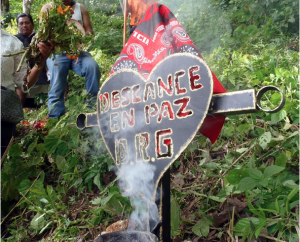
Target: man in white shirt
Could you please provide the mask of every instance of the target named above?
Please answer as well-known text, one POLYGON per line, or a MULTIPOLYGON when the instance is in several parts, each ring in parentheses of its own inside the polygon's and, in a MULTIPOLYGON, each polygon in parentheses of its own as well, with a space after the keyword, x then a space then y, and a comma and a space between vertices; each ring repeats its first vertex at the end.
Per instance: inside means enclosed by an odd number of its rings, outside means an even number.
MULTIPOLYGON (((72 60, 68 58, 66 54, 58 55, 55 56, 55 61, 52 57, 47 60, 47 66, 49 70, 50 76, 50 86, 51 88, 48 95, 49 118, 58 118, 65 113, 64 96, 64 92, 66 85, 68 73, 70 69, 80 76, 84 76, 86 84, 86 89, 89 95, 85 101, 90 104, 95 103, 97 94, 99 90, 99 81, 101 76, 100 69, 97 63, 91 56, 88 52, 82 51, 79 56, 78 60, 72 60)), ((93 34, 93 30, 88 12, 84 5, 77 3, 72 0, 63 0, 62 2, 65 6, 69 6, 73 9, 74 13, 71 18, 78 21, 82 24, 86 34, 90 33, 93 34)), ((51 4, 47 4, 42 7, 41 12, 44 12, 51 8, 51 4)))
MULTIPOLYGON (((19 72, 15 72, 22 58, 22 54, 15 55, 14 54, 23 50, 23 43, 16 37, 1 29, 1 158, 15 132, 16 124, 22 119, 22 106, 20 100, 18 103, 18 98, 15 93, 18 89, 23 93, 28 92, 31 87, 36 83, 43 67, 53 48, 53 43, 49 42, 49 46, 45 43, 41 42, 37 44, 41 53, 41 61, 38 67, 34 66, 29 74, 27 71, 27 66, 26 62, 23 63, 19 72), (10 89, 14 91, 5 92, 6 89, 10 89), (20 111, 21 115, 17 115, 20 111), (15 113, 18 117, 14 116, 15 113)), ((19 98, 21 100, 20 95, 19 98)))

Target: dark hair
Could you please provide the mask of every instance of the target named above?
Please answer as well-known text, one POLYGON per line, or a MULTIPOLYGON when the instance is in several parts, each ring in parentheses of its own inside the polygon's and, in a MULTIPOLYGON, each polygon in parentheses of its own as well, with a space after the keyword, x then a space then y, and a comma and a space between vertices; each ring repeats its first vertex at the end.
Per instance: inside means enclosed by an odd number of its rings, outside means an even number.
POLYGON ((17 18, 17 25, 18 23, 19 18, 24 17, 28 17, 31 23, 34 24, 33 19, 31 15, 26 13, 22 13, 18 15, 17 18))

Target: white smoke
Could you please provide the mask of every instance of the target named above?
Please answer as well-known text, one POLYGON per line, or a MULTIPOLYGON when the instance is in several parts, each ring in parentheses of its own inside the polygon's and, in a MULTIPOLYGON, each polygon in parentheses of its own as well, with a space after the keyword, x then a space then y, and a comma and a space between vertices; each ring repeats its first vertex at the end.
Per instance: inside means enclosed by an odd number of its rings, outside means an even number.
POLYGON ((215 50, 224 45, 224 40, 230 37, 232 33, 232 27, 230 23, 229 15, 221 4, 215 4, 209 0, 158 0, 159 3, 163 4, 169 8, 180 23, 187 32, 190 37, 195 45, 201 53, 211 54, 215 50))
POLYGON ((128 230, 150 231, 150 226, 149 221, 154 221, 156 225, 159 221, 158 208, 153 199, 153 196, 155 187, 154 178, 155 166, 150 163, 146 162, 140 162, 133 165, 135 166, 128 165, 124 165, 120 167, 120 171, 118 172, 119 180, 119 186, 120 186, 122 195, 129 198, 132 206, 134 210, 130 217, 130 221, 128 226, 128 230))

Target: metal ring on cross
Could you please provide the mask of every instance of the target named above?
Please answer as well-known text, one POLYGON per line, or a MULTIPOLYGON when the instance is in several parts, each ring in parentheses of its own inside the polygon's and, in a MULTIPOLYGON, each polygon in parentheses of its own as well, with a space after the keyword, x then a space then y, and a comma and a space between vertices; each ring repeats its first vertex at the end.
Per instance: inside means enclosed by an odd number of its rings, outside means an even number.
POLYGON ((270 113, 274 113, 279 111, 284 107, 285 101, 285 97, 283 93, 278 87, 272 86, 267 86, 263 87, 258 91, 256 96, 257 102, 257 108, 265 112, 270 113), (276 107, 272 109, 263 108, 261 104, 261 100, 264 94, 269 91, 273 91, 272 90, 279 92, 281 96, 281 99, 280 104, 276 107))

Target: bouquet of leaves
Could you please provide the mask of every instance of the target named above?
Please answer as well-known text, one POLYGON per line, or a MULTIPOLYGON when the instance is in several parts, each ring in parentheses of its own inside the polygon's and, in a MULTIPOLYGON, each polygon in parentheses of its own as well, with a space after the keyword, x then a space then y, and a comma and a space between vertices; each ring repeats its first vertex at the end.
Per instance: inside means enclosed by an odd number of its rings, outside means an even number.
POLYGON ((90 34, 84 35, 86 34, 82 33, 74 23, 68 24, 68 22, 71 18, 73 11, 69 6, 63 7, 60 0, 53 0, 52 3, 51 8, 44 12, 39 15, 40 19, 40 25, 30 45, 26 48, 19 66, 17 70, 18 71, 25 59, 29 60, 34 58, 37 65, 39 64, 41 56, 37 43, 42 42, 46 42, 50 41, 55 45, 50 55, 55 55, 59 54, 66 53, 70 59, 76 59, 85 46, 90 42, 93 36, 90 34))

